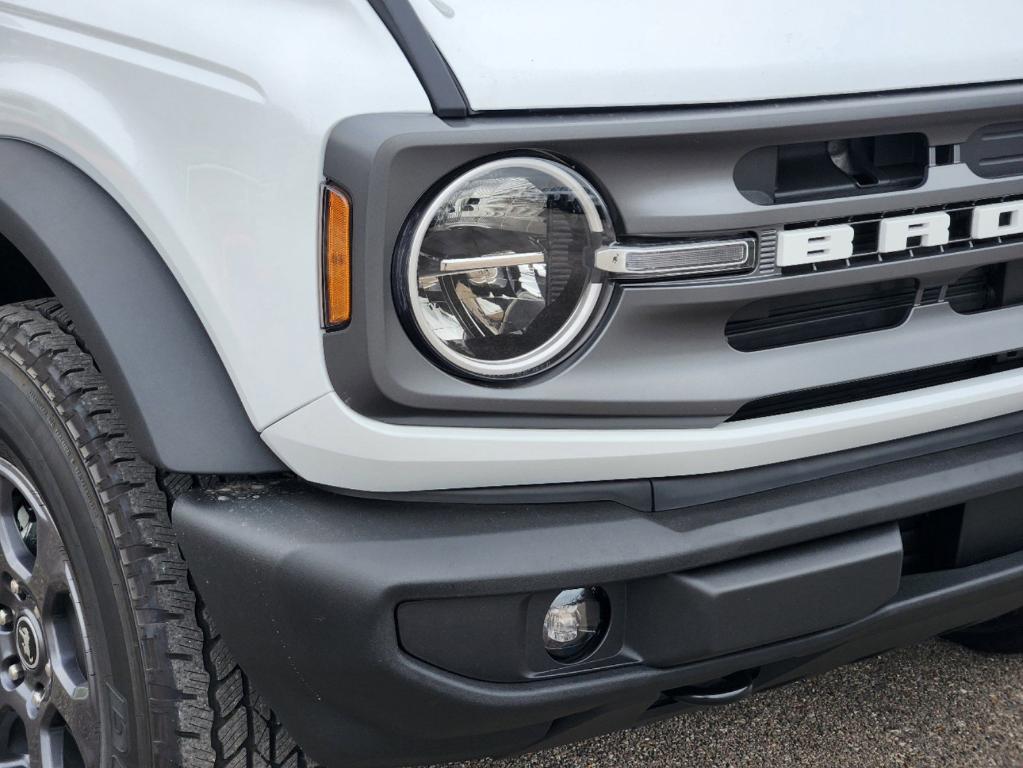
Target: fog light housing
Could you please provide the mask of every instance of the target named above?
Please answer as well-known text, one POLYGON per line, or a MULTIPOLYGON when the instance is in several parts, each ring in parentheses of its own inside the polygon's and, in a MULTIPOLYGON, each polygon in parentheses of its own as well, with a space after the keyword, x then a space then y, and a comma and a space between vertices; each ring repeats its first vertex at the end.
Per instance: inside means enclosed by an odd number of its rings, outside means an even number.
POLYGON ((551 657, 562 663, 570 663, 580 661, 595 650, 605 635, 609 617, 609 603, 603 590, 596 587, 567 589, 558 594, 545 615, 543 630, 544 646, 551 657))

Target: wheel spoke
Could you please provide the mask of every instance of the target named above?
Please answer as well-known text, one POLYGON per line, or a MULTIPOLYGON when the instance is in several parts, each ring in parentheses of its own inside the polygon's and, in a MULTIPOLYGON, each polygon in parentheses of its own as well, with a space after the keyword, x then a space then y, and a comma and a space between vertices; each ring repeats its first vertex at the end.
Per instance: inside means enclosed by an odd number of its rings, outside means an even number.
POLYGON ((23 743, 24 731, 24 723, 17 713, 9 709, 0 718, 0 768, 30 768, 28 761, 27 744, 23 743))
POLYGON ((43 717, 43 721, 50 724, 47 730, 48 741, 52 742, 54 754, 58 756, 64 739, 72 739, 87 766, 95 765, 99 756, 93 753, 94 745, 99 744, 100 732, 99 718, 89 688, 84 682, 68 688, 55 676, 43 717))
POLYGON ((69 580, 68 565, 59 535, 48 516, 40 514, 37 519, 36 531, 37 539, 37 549, 27 586, 44 612, 50 609, 55 594, 67 591, 69 580))
POLYGON ((37 721, 27 725, 28 735, 28 751, 29 765, 33 768, 54 768, 54 763, 50 750, 44 748, 42 741, 42 734, 37 721))
MULTIPOLYGON (((13 621, 8 624, 7 629, 0 629, 0 664, 10 659, 14 658, 17 654, 15 635, 13 621)), ((0 693, 0 701, 2 701, 2 693, 0 693)))

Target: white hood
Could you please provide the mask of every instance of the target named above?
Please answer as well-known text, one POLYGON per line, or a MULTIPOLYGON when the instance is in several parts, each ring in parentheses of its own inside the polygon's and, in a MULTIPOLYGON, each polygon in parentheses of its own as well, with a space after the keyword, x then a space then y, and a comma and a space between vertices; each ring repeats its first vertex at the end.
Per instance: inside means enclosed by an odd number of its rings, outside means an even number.
POLYGON ((684 0, 410 0, 454 72, 473 110, 588 108, 724 103, 882 91, 1023 79, 1023 0, 976 0, 969 4, 947 0, 713 0, 697 3, 684 0))

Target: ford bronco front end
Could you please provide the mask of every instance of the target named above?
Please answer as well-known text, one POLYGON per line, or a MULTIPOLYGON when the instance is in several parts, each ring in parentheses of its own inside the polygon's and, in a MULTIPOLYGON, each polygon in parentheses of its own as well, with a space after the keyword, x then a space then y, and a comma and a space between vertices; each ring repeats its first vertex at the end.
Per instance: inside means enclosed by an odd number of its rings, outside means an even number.
POLYGON ((322 0, 188 5, 110 3, 88 8, 50 0, 0 6, 0 376, 0 764, 35 766, 398 766, 534 750, 702 707, 718 705, 936 634, 989 650, 1023 651, 1023 60, 1017 34, 1023 5, 994 1, 998 24, 977 13, 953 29, 931 3, 720 3, 708 9, 662 3, 472 3, 459 0, 322 0))

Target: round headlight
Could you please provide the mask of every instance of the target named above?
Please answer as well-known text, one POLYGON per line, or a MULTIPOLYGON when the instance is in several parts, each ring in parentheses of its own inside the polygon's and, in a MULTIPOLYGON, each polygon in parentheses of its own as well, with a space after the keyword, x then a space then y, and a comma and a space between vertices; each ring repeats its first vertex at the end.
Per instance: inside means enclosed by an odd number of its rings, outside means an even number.
POLYGON ((518 157, 487 162, 456 178, 433 199, 407 232, 401 264, 406 314, 430 349, 445 363, 471 375, 488 378, 518 377, 545 369, 575 348, 605 302, 605 273, 593 267, 593 252, 614 239, 608 215, 597 193, 584 178, 566 166, 542 158, 518 157))

